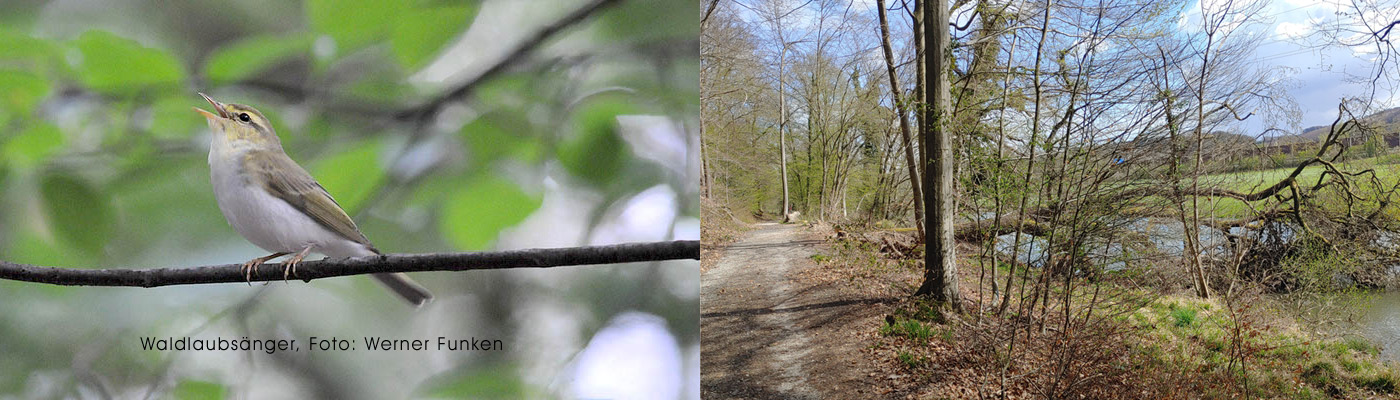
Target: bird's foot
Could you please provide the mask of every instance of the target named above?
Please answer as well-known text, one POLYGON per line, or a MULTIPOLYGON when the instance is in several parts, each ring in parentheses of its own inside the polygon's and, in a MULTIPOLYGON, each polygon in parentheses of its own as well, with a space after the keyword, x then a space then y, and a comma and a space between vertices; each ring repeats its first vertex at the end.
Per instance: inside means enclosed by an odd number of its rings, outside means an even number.
POLYGON ((245 276, 245 280, 251 285, 251 277, 257 266, 262 264, 269 260, 289 254, 286 252, 278 252, 266 256, 255 258, 242 264, 242 271, 245 276))
POLYGON ((284 269, 284 281, 288 280, 291 277, 296 277, 296 267, 310 252, 311 248, 307 247, 302 250, 283 263, 284 269))

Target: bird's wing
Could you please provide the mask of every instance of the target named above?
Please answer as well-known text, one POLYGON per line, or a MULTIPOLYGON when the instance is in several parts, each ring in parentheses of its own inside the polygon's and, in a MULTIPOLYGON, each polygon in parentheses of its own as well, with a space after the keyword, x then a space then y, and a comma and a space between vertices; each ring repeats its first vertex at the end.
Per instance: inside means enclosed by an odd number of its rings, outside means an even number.
POLYGON ((248 177, 253 183, 257 183, 271 195, 284 201, 296 209, 309 216, 323 227, 341 236, 364 245, 373 251, 378 252, 359 230, 353 221, 323 187, 307 172, 283 153, 275 151, 250 151, 245 156, 248 177))

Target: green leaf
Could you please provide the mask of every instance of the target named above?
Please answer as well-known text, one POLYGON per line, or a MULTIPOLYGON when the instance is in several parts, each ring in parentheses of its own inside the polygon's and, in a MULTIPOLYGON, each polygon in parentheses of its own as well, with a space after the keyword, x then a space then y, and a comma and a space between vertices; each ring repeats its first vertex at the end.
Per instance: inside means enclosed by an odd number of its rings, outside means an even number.
POLYGON ((475 167, 481 167, 504 157, 513 156, 525 161, 532 161, 538 157, 539 142, 522 133, 533 131, 529 121, 517 110, 498 110, 482 115, 464 126, 460 132, 473 154, 472 161, 475 167))
POLYGON ((557 148, 557 157, 567 170, 595 185, 603 185, 617 175, 625 161, 628 149, 617 133, 618 124, 616 116, 631 113, 633 108, 623 101, 610 99, 588 102, 572 115, 575 134, 557 148))
POLYGON ((600 15, 596 23, 609 37, 603 41, 614 44, 658 42, 676 40, 692 40, 700 34, 699 18, 677 18, 675 14, 678 10, 691 6, 693 2, 678 0, 650 0, 625 2, 600 15))
POLYGON ((395 103, 411 93, 410 87, 395 73, 386 72, 385 74, 374 74, 351 84, 345 89, 345 93, 358 100, 377 103, 387 106, 395 103))
POLYGON ((6 109, 21 115, 30 115, 39 102, 48 97, 52 90, 52 84, 46 79, 36 74, 19 70, 0 70, 0 108, 6 109))
POLYGON ((407 68, 416 69, 432 59, 448 41, 456 37, 468 27, 478 8, 474 5, 467 6, 439 6, 405 10, 398 17, 391 36, 391 44, 400 63, 407 68))
POLYGON ((92 89, 106 93, 120 95, 131 94, 151 86, 175 86, 182 82, 185 76, 184 68, 177 59, 161 50, 145 47, 133 40, 127 39, 102 31, 87 31, 77 38, 74 43, 82 56, 80 64, 76 66, 83 83, 92 89))
POLYGON ((378 40, 388 34, 402 5, 392 2, 372 0, 308 0, 305 6, 312 29, 330 36, 334 40, 338 53, 343 54, 378 40))
POLYGON ((13 61, 27 61, 30 67, 40 67, 54 60, 57 53, 54 44, 47 40, 37 38, 24 34, 0 28, 0 60, 13 61))
POLYGON ((72 267, 92 265, 93 257, 71 248, 48 238, 42 237, 37 231, 18 229, 16 233, 10 237, 10 241, 6 255, 6 261, 36 265, 72 267))
POLYGON ((44 178, 41 184, 41 193, 50 225, 68 243, 91 254, 99 254, 109 237, 112 230, 112 212, 105 196, 83 181, 67 175, 49 175, 44 178))
POLYGON ((534 85, 540 84, 541 77, 536 74, 529 74, 518 73, 503 75, 485 82, 474 92, 474 96, 485 104, 491 106, 514 107, 520 107, 525 104, 530 96, 538 91, 534 85))
POLYGON ((418 390, 428 398, 435 398, 458 399, 462 398, 481 399, 514 399, 534 397, 530 388, 518 375, 509 369, 500 367, 483 370, 473 370, 472 372, 440 379, 434 379, 425 384, 428 388, 418 390))
POLYGON ((359 210, 361 203, 370 197, 380 181, 384 179, 385 172, 378 162, 378 155, 382 146, 378 141, 357 146, 341 153, 317 161, 311 170, 313 175, 341 206, 348 213, 352 215, 359 210))
POLYGON ((109 185, 105 190, 116 215, 129 217, 138 222, 117 224, 103 256, 108 259, 130 259, 146 254, 156 248, 183 248, 196 249, 225 240, 234 233, 219 210, 215 198, 209 185, 209 168, 204 154, 191 154, 181 155, 165 154, 156 159, 147 159, 137 167, 129 167, 120 184, 109 185), (170 232, 181 232, 175 236, 170 232))
POLYGON ((172 392, 174 398, 180 400, 221 400, 227 397, 226 388, 222 385, 218 383, 204 381, 186 380, 182 380, 177 385, 172 392))
POLYGON ((449 197, 441 221, 441 229, 450 241, 461 249, 470 250, 483 250, 488 248, 495 240, 501 230, 518 224, 541 206, 543 200, 542 196, 527 194, 516 184, 495 176, 487 176, 468 183, 449 197))
POLYGON ((211 80, 217 82, 230 82, 243 80, 299 54, 308 54, 313 40, 311 36, 305 34, 287 35, 266 35, 251 37, 220 48, 211 56, 205 66, 205 74, 211 80))
POLYGON ((17 168, 31 168, 41 164, 50 156, 58 151, 64 143, 64 138, 60 130, 53 124, 41 121, 33 123, 21 133, 3 144, 3 152, 0 152, 9 163, 17 168))
MULTIPOLYGON (((158 100, 150 106, 150 113, 151 119, 150 132, 155 138, 172 139, 180 139, 190 137, 208 125, 205 119, 190 108, 197 102, 187 96, 167 96, 158 100)), ((209 109, 207 102, 203 108, 209 109)))

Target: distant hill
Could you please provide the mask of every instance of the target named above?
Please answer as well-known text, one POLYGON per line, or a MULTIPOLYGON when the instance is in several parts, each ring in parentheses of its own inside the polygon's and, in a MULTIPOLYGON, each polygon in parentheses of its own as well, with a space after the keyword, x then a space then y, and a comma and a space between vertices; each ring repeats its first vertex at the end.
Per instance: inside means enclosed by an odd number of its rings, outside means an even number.
POLYGON ((1309 139, 1299 135, 1293 134, 1284 135, 1261 138, 1258 144, 1266 146, 1289 144, 1306 143, 1313 142, 1316 140, 1309 139))
MULTIPOLYGON (((1400 107, 1396 107, 1378 112, 1361 118, 1363 122, 1377 125, 1381 134, 1400 132, 1400 107)), ((1330 125, 1323 125, 1319 126, 1315 126, 1304 129, 1297 137, 1313 142, 1321 140, 1330 130, 1330 125)))
MULTIPOLYGON (((1202 144, 1204 149, 1211 149, 1206 152, 1226 153, 1233 152, 1249 151, 1255 147, 1255 139, 1251 136, 1220 131, 1215 131, 1208 134, 1202 144)), ((1187 141, 1191 140, 1188 136, 1187 141)))

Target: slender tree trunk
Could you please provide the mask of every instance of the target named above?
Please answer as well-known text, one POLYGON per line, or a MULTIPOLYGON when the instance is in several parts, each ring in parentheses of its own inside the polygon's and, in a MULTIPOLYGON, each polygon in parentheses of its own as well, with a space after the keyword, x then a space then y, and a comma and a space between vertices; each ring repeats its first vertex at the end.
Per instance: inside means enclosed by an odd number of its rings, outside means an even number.
MULTIPOLYGON (((1204 298, 1209 296, 1203 272, 1199 264, 1200 260, 1196 240, 1199 236, 1194 230, 1198 218, 1189 218, 1186 206, 1186 192, 1183 181, 1182 160, 1185 156, 1185 145, 1180 133, 1182 122, 1178 120, 1174 110, 1174 95, 1168 94, 1164 99, 1166 112, 1165 113, 1171 149, 1170 161, 1168 167, 1168 175, 1172 182, 1172 188, 1173 200, 1176 204, 1176 210, 1183 229, 1183 250, 1182 259, 1186 267, 1190 269, 1197 295, 1204 298)), ((1158 49, 1164 64, 1172 63, 1165 51, 1158 49)), ((1170 81, 1164 68, 1163 77, 1164 86, 1170 85, 1170 81)), ((1193 191, 1193 213, 1196 198, 1193 191)))
MULTIPOLYGON (((1200 193, 1199 181, 1202 163, 1205 116, 1204 110, 1207 78, 1209 73, 1210 59, 1215 37, 1214 32, 1208 32, 1206 47, 1202 53, 1202 62, 1197 85, 1196 120, 1194 132, 1196 141, 1194 163, 1192 174, 1192 193, 1200 193)), ((1200 241, 1200 209, 1199 196, 1192 195, 1192 224, 1183 231, 1187 234, 1188 243, 1193 244, 1191 258, 1194 276, 1197 289, 1197 295, 1202 298, 1210 298, 1211 294, 1201 255, 1202 249, 1200 241)))
MULTIPOLYGON (((815 157, 813 154, 814 147, 811 139, 818 128, 813 121, 820 115, 817 107, 812 107, 813 113, 807 117, 807 128, 808 140, 806 141, 806 162, 802 171, 798 171, 802 188, 799 194, 803 196, 803 208, 802 212, 810 214, 812 211, 811 201, 812 197, 811 193, 812 174, 804 175, 803 172, 811 173, 811 167, 814 163, 815 157)), ((808 101, 809 106, 813 101, 808 101)))
MULTIPOLYGON (((782 185, 783 197, 782 220, 785 222, 790 222, 789 217, 791 211, 789 193, 787 162, 786 139, 786 129, 785 80, 784 67, 785 61, 786 43, 782 43, 780 43, 779 74, 779 121, 780 139, 779 143, 780 151, 781 181, 782 185)), ((779 38, 781 42, 782 38, 780 34, 779 38)))
POLYGON ((920 185, 919 164, 914 153, 906 107, 907 102, 901 97, 902 91, 897 78, 889 36, 889 31, 884 1, 876 0, 880 25, 883 51, 900 129, 905 156, 908 166, 914 204, 921 205, 914 207, 915 221, 919 240, 924 242, 925 236, 923 210, 923 198, 920 185))
POLYGON ((700 117, 699 121, 701 136, 699 143, 701 163, 701 197, 707 199, 712 199, 711 194, 712 178, 704 143, 705 131, 705 119, 700 117))
MULTIPOLYGON (((1002 225, 1002 216, 1005 204, 1003 196, 1004 177, 1010 173, 1005 169, 1006 153, 1006 118, 1002 117, 998 119, 998 131, 995 181, 993 198, 996 199, 994 225, 998 227, 1002 225)), ((996 305, 998 317, 1005 308, 1007 299, 1009 300, 1010 289, 1015 272, 1015 249, 1013 246, 1013 254, 1008 273, 1006 284, 1001 288, 1004 292, 1003 297, 996 305)), ((990 244, 986 246, 993 264, 991 284, 994 297, 998 294, 997 277, 997 251, 995 251, 995 240, 990 244)), ((1003 78, 1001 108, 1002 114, 1006 113, 1008 100, 1010 93, 1012 73, 1008 65, 1007 71, 1003 78)), ((1013 56, 1016 50, 1019 37, 1013 36, 1008 58, 1013 56)), ((994 303, 999 301, 993 298, 994 303)))
MULTIPOLYGON (((917 98, 915 102, 917 109, 914 114, 918 116, 918 132, 927 132, 928 99, 926 89, 927 68, 926 63, 925 19, 924 4, 926 0, 913 0, 915 4, 915 9, 913 13, 913 20, 916 68, 916 81, 915 94, 917 98)), ((918 160, 924 160, 919 163, 918 176, 922 178, 927 175, 927 165, 926 160, 928 160, 927 148, 921 144, 919 148, 918 160)), ((921 194, 928 190, 926 186, 921 186, 921 194)), ((924 207, 921 203, 914 207, 924 207)))
POLYGON ((822 179, 816 185, 816 220, 821 221, 826 221, 826 159, 831 157, 826 150, 826 140, 822 140, 822 148, 817 152, 822 158, 822 179))
MULTIPOLYGON (((1042 66, 1049 27, 1051 0, 1045 0, 1038 40, 1035 49, 1034 63, 1031 72, 1031 81, 1033 92, 1033 108, 1031 120, 1030 138, 1026 145, 1027 155, 1026 165, 1022 177, 1022 191, 1017 208, 1017 215, 1025 215, 1028 205, 1031 183, 1036 164, 1037 150, 1039 146, 1038 137, 1041 127, 1042 104, 1044 92, 1042 77, 1042 66)), ((1008 274, 1006 281, 1007 290, 1003 295, 1003 301, 996 314, 1002 317, 1008 308, 1012 285, 1015 274, 1008 274)), ((1025 309, 1025 289, 1031 274, 1030 268, 1024 268, 1018 294, 1021 299, 1018 309, 1025 309)), ((1021 249, 1023 235, 1018 233, 1013 237, 1011 264, 1015 265, 1021 249)), ((1026 264, 1030 263, 1032 242, 1026 245, 1026 264)), ((1024 228, 1024 219, 1018 219, 1015 232, 1022 232, 1024 228)), ((1014 330, 1013 339, 1008 341, 1008 354, 1014 351, 1014 330)), ((1009 362, 1003 366, 1003 377, 1010 365, 1009 362)))
POLYGON ((951 55, 947 5, 940 0, 924 4, 924 20, 928 21, 924 31, 925 42, 932 45, 925 51, 926 67, 930 74, 926 97, 931 100, 925 113, 927 121, 924 140, 924 146, 932 157, 926 160, 930 165, 928 174, 924 176, 924 187, 929 188, 929 195, 925 202, 925 213, 928 217, 925 228, 931 238, 926 242, 925 269, 924 282, 915 294, 932 294, 935 300, 947 302, 954 310, 961 311, 960 296, 958 292, 957 265, 954 237, 953 180, 953 154, 951 133, 947 122, 951 116, 947 57, 951 55))

